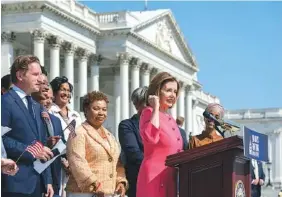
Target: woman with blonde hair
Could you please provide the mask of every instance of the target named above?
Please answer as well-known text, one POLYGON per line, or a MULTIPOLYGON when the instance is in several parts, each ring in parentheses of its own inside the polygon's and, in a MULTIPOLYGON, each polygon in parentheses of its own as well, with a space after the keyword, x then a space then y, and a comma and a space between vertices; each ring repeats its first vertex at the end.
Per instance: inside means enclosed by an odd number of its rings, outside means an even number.
POLYGON ((175 169, 170 167, 165 166, 165 161, 167 156, 179 152, 183 150, 183 140, 177 124, 173 117, 168 113, 168 109, 172 108, 175 103, 176 103, 180 87, 177 80, 167 72, 163 72, 156 75, 152 80, 149 86, 147 94, 147 107, 142 112, 139 125, 140 129, 140 134, 144 144, 144 158, 142 162, 138 176, 137 185, 137 197, 175 197, 177 192, 176 183, 176 177, 177 173, 175 169))
POLYGON ((118 143, 112 134, 107 129, 102 126, 107 117, 108 101, 109 103, 107 96, 103 93, 99 91, 94 91, 83 97, 83 109, 86 119, 84 123, 76 129, 76 136, 69 138, 67 146, 67 156, 69 163, 71 174, 66 189, 67 193, 67 197, 88 197, 97 196, 99 197, 110 196, 117 194, 124 196, 128 185, 125 175, 124 169, 119 160, 120 152, 120 148, 118 143))

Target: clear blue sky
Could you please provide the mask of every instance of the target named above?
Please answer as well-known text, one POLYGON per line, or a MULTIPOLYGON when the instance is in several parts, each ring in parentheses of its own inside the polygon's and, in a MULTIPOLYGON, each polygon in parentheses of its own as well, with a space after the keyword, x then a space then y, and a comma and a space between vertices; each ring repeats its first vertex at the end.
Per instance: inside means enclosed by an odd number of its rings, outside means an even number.
MULTIPOLYGON (((255 108, 282 107, 282 2, 154 2, 148 1, 148 6, 149 10, 160 9, 171 9, 183 33, 197 60, 200 70, 198 74, 198 79, 203 86, 203 90, 219 97, 222 103, 226 109, 255 108)), ((83 3, 97 12, 119 11, 124 10, 135 11, 144 9, 144 2, 103 2, 83 1, 83 3)))

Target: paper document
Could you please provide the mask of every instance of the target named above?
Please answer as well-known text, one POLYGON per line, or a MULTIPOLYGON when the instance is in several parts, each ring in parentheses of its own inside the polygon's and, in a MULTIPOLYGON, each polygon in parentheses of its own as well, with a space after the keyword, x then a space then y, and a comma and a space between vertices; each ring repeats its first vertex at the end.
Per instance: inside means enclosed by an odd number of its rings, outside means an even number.
POLYGON ((60 139, 57 144, 53 147, 52 151, 54 155, 54 157, 50 160, 44 163, 42 163, 38 158, 35 162, 34 160, 34 169, 40 174, 53 162, 56 158, 63 154, 63 153, 66 149, 66 146, 61 139, 60 139))
POLYGON ((11 128, 7 127, 1 126, 1 158, 7 158, 7 154, 2 140, 2 136, 6 134, 7 132, 11 131, 11 128))
POLYGON ((1 126, 1 136, 5 135, 5 134, 11 130, 13 130, 11 128, 7 127, 1 126))

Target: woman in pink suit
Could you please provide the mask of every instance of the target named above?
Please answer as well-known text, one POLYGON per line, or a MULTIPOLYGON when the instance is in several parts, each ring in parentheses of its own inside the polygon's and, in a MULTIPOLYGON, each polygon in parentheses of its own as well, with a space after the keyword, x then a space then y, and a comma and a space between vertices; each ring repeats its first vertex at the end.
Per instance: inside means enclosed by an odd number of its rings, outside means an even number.
POLYGON ((165 161, 167 156, 179 152, 183 149, 183 144, 181 134, 173 117, 167 113, 168 109, 172 107, 176 102, 179 90, 179 84, 176 79, 166 72, 163 72, 156 75, 150 83, 147 94, 147 106, 142 112, 139 125, 140 129, 140 134, 142 138, 144 146, 144 159, 141 165, 137 182, 137 197, 175 197, 177 193, 176 188, 176 169, 165 166, 165 161))

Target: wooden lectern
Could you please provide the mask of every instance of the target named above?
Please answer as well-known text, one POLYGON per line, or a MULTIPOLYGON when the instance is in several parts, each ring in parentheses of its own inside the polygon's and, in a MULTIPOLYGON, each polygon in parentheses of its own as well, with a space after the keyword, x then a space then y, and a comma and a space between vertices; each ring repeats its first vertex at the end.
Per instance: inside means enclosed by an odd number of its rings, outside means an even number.
POLYGON ((233 136, 214 143, 168 156, 166 162, 167 166, 179 168, 179 196, 182 197, 251 197, 250 160, 244 156, 243 145, 243 141, 241 137, 233 136))

